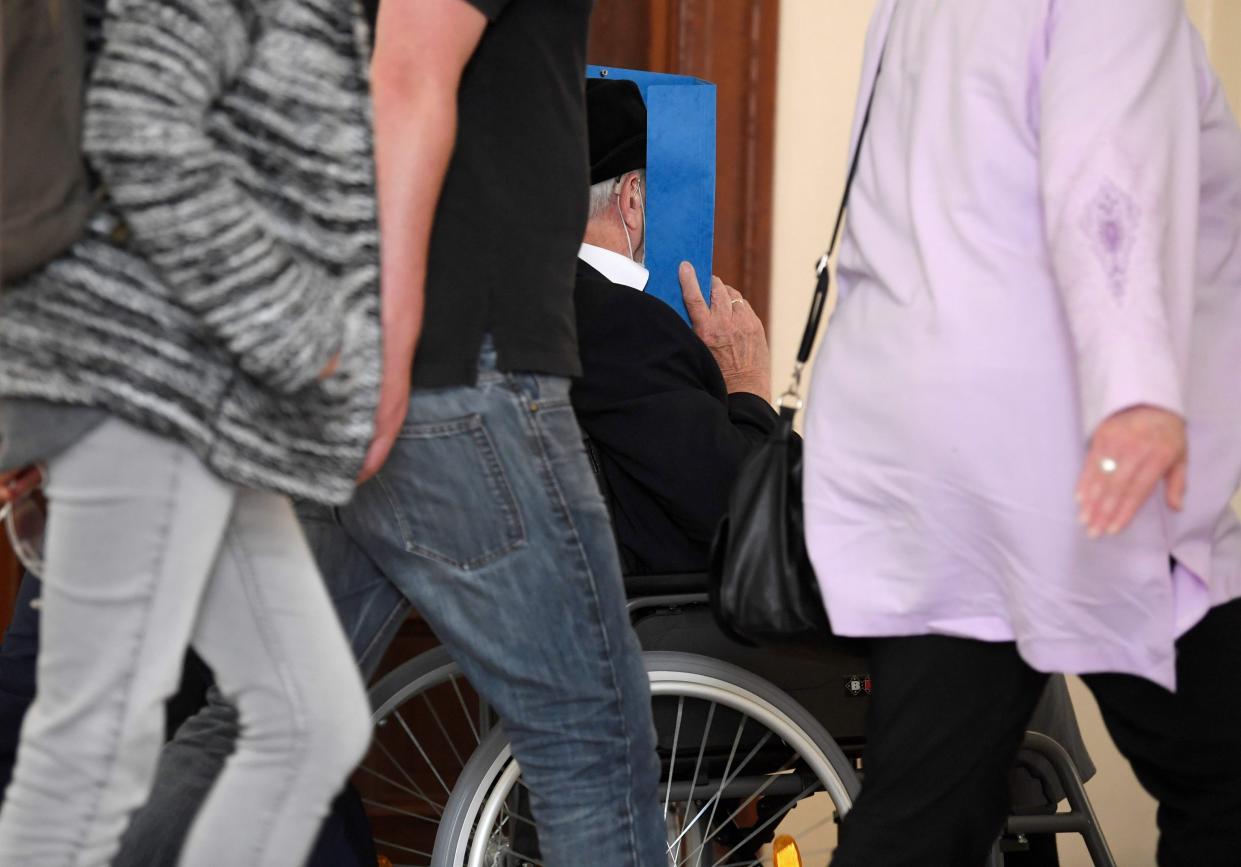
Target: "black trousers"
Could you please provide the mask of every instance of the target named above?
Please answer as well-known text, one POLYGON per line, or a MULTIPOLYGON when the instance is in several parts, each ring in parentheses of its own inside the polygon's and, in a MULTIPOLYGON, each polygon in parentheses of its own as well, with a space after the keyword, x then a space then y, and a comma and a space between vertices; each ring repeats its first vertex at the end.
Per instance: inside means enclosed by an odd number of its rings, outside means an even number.
MULTIPOLYGON (((868 724, 865 783, 861 795, 843 823, 832 867, 981 867, 1005 820, 1006 777, 1046 678, 1022 662, 1013 645, 933 636, 873 640, 871 671, 876 684, 868 724)), ((1118 674, 1089 675, 1083 678, 1097 699, 1110 734, 1144 786, 1159 803, 1159 867, 1235 867, 1241 863, 1241 600, 1214 609, 1177 643, 1178 690, 1175 695, 1144 679, 1118 674)), ((1124 827, 1104 828, 1105 834, 1124 835, 1124 827)))

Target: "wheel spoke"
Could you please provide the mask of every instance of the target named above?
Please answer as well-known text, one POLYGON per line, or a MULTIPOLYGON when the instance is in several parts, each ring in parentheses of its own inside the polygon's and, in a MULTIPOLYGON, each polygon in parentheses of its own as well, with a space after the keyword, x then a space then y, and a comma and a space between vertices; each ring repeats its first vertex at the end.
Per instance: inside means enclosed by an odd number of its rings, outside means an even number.
POLYGON ((709 739, 714 716, 717 705, 714 702, 710 704, 702 738, 695 764, 692 780, 692 784, 695 788, 696 786, 709 739))
MULTIPOLYGON (((766 776, 764 783, 744 800, 739 800, 739 805, 733 812, 723 819, 718 827, 713 831, 708 830, 707 837, 713 837, 738 816, 750 803, 754 802, 784 774, 790 770, 796 761, 796 755, 787 764, 775 772, 766 776)), ((803 797, 804 793, 797 796, 791 803, 795 803, 803 797)))
MULTIPOLYGON (((708 805, 714 804, 706 828, 710 828, 719 804, 723 799, 723 793, 741 774, 750 761, 757 753, 771 738, 772 734, 768 731, 760 741, 731 773, 726 766, 725 776, 721 781, 715 793, 708 802, 708 805)), ((702 816, 706 808, 704 807, 695 818, 695 821, 702 816)), ((770 780, 765 786, 771 784, 770 780)))
POLYGON ((419 740, 413 733, 411 729, 399 711, 395 711, 393 715, 396 717, 401 727, 410 741, 418 751, 434 775, 446 794, 451 795, 451 788, 445 781, 423 747, 419 740))
POLYGON ((818 786, 817 781, 811 783, 800 795, 792 799, 776 813, 761 824, 752 829, 748 835, 739 842, 715 863, 711 867, 719 867, 732 855, 756 836, 788 813, 791 809, 818 786))
MULTIPOLYGON (((773 735, 771 731, 767 730, 764 735, 730 775, 729 772, 738 742, 734 740, 733 751, 730 755, 729 764, 725 770, 725 775, 711 800, 713 806, 705 827, 706 831, 703 842, 690 857, 698 854, 719 831, 726 824, 740 812, 740 808, 722 822, 719 828, 714 831, 710 830, 724 791, 741 773, 749 763, 767 743, 773 735)), ((774 783, 780 772, 772 774, 759 790, 761 792, 774 783)), ((742 716, 742 729, 749 718, 742 716)), ((781 768, 781 772, 788 770, 791 765, 781 768)), ((702 810, 695 818, 695 822, 702 814, 702 810)), ((796 755, 792 761, 796 762, 796 755)), ((740 735, 739 728, 738 739, 740 735)))
POLYGON ((442 816, 444 805, 433 800, 420 790, 416 791, 374 770, 366 765, 361 765, 359 770, 369 774, 402 792, 408 794, 425 802, 435 810, 437 816, 442 816))
POLYGON ((512 846, 513 832, 504 830, 506 825, 518 823, 533 829, 537 841, 537 829, 533 820, 521 814, 520 806, 523 802, 528 803, 528 795, 524 798, 518 793, 524 789, 528 794, 527 786, 518 779, 514 788, 504 802, 494 830, 491 839, 495 840, 498 834, 506 839, 505 855, 517 859, 524 864, 536 865, 536 867, 544 867, 544 862, 529 854, 524 854, 512 846), (516 810, 511 804, 517 804, 516 810))
MULTIPOLYGON (((380 738, 376 737, 373 742, 391 763, 409 783, 412 788, 421 798, 434 806, 441 815, 445 805, 440 803, 429 796, 411 775, 389 750, 380 738)), ((378 772, 365 768, 372 774, 379 776, 378 772)))
MULTIPOLYGON (((525 816, 505 805, 502 812, 502 815, 528 826, 537 830, 537 826, 533 819, 525 816)), ((523 784, 521 788, 525 788, 523 784)))
POLYGON ((430 823, 438 826, 439 822, 439 817, 434 818, 399 807, 372 799, 362 798, 363 803, 369 806, 381 809, 389 812, 430 823))
MULTIPOLYGON (((707 746, 710 741, 710 736, 717 704, 712 702, 709 706, 705 725, 691 781, 691 794, 697 784, 707 746)), ((692 799, 686 803, 686 815, 692 807, 692 799)), ((680 850, 680 839, 677 840, 678 854, 680 850)), ((701 854, 697 862, 700 867, 701 863, 701 854)), ((690 821, 691 828, 694 820, 690 821)))
MULTIPOLYGON (((699 860, 694 863, 702 864, 702 858, 700 854, 705 847, 715 840, 716 836, 734 819, 742 812, 751 801, 761 798, 762 794, 769 789, 784 772, 791 768, 793 763, 797 762, 797 757, 794 755, 793 759, 785 767, 773 774, 768 775, 766 781, 742 801, 740 806, 739 806, 724 818, 713 832, 709 821, 706 826, 706 831, 699 846, 694 851, 690 852, 690 857, 699 856, 699 860)), ((724 790, 727 783, 723 783, 715 795, 717 803, 721 800, 720 795, 724 790)), ((740 775, 742 768, 745 768, 745 763, 742 763, 741 768, 737 768, 737 774, 733 775, 734 780, 740 775)), ((792 804, 797 804, 798 800, 802 799, 806 795, 802 794, 793 799, 792 804)), ((747 840, 756 835, 751 834, 747 840)))
POLYGON ((445 726, 440 715, 428 697, 427 692, 422 692, 420 696, 430 715, 443 736, 446 743, 456 759, 459 766, 464 768, 465 762, 458 750, 452 737, 445 726))
POLYGON ((664 805, 663 814, 665 819, 667 818, 672 786, 675 774, 676 760, 684 708, 684 697, 680 696, 678 700, 668 779, 668 785, 664 805))
MULTIPOLYGON (((719 793, 723 789, 722 785, 720 790, 705 804, 681 833, 674 843, 679 843, 688 831, 710 807, 711 814, 705 827, 709 828, 713 820, 718 807, 719 793)), ((748 717, 740 715, 739 724, 732 743, 728 759, 725 766, 724 776, 726 783, 730 780, 729 773, 742 737, 748 717)), ((697 780, 695 779, 693 784, 696 789, 697 780)), ((691 789, 691 800, 693 793, 691 789)))
POLYGON ((375 843, 386 848, 405 852, 422 857, 431 858, 432 853, 422 851, 390 841, 378 838, 374 838, 375 843))
MULTIPOLYGON (((463 696, 459 687, 460 676, 453 676, 449 681, 457 697, 459 704, 463 710, 463 714, 469 725, 474 738, 476 747, 481 741, 481 736, 474 722, 473 717, 463 696)), ((480 698, 480 712, 482 702, 480 698)))

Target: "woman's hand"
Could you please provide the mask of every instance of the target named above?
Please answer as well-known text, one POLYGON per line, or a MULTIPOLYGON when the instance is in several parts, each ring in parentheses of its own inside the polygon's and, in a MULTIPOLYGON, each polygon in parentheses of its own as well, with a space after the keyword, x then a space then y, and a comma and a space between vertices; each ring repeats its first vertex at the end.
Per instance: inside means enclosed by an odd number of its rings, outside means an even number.
POLYGON ((1080 519, 1091 538, 1118 533, 1126 528, 1162 479, 1166 484, 1166 500, 1170 508, 1178 511, 1182 508, 1186 486, 1187 446, 1184 420, 1176 414, 1153 406, 1137 406, 1116 413, 1104 420, 1095 431, 1077 488, 1077 498, 1081 508, 1080 519))

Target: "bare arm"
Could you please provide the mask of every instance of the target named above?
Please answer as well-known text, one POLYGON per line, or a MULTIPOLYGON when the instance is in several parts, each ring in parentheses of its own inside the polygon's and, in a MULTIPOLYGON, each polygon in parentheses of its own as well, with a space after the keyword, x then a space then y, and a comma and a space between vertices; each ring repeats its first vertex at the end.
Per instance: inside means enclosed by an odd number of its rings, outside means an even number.
POLYGON ((375 436, 360 476, 363 481, 379 470, 394 443, 406 414, 413 357, 422 324, 428 249, 434 215, 456 137, 458 87, 464 69, 481 37, 488 20, 478 9, 463 0, 388 0, 380 5, 372 70, 375 139, 381 244, 382 321, 384 340, 384 372, 375 436))

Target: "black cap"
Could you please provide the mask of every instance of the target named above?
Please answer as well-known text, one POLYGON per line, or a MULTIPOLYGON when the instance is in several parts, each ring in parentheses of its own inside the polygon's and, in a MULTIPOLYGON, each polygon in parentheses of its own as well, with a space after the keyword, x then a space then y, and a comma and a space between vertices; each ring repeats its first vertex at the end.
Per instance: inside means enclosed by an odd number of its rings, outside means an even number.
POLYGON ((646 167, 647 131, 647 116, 646 107, 638 87, 633 81, 590 78, 586 84, 586 94, 590 163, 590 181, 593 185, 646 167))

